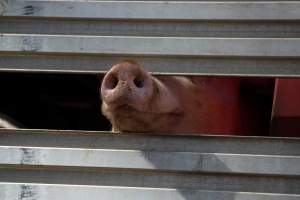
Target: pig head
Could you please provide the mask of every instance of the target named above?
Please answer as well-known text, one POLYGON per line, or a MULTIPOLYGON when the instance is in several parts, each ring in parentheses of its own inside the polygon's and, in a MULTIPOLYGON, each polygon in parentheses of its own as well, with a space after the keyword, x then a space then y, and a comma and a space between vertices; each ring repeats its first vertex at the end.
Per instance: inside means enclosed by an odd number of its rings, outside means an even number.
POLYGON ((238 134, 240 128, 237 122, 239 119, 238 92, 239 86, 237 79, 209 77, 200 77, 192 76, 188 77, 182 76, 153 76, 149 73, 137 63, 135 61, 125 60, 113 66, 104 77, 101 87, 102 107, 102 113, 110 120, 114 132, 154 132, 167 133, 200 134, 210 133, 211 134, 238 134))

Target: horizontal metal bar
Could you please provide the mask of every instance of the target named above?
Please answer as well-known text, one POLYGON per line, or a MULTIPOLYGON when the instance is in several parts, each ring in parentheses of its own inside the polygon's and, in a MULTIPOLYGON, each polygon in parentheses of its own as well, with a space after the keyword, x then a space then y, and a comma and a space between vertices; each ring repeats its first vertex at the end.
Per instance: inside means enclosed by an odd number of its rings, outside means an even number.
POLYGON ((79 55, 63 55, 59 54, 55 55, 46 55, 20 54, 20 52, 15 52, 15 54, 0 54, 0 71, 36 72, 85 73, 91 73, 95 74, 102 73, 108 70, 111 66, 119 61, 126 59, 131 59, 135 60, 145 67, 147 70, 156 74, 175 74, 179 75, 183 74, 190 75, 207 75, 230 76, 251 76, 274 77, 300 77, 300 59, 282 58, 255 58, 227 57, 171 57, 121 56, 103 56, 99 55, 95 56, 79 55))
POLYGON ((122 55, 149 55, 172 56, 240 56, 263 57, 300 57, 300 39, 296 38, 246 38, 210 38, 156 37, 112 36, 69 36, 47 35, 6 34, 2 34, 0 38, 0 51, 5 52, 24 52, 47 53, 68 53, 91 54, 122 55))
POLYGON ((141 200, 141 196, 143 200, 151 200, 155 199, 160 200, 187 200, 185 199, 194 200, 198 199, 213 200, 217 199, 228 200, 246 200, 250 199, 255 200, 278 200, 282 199, 289 200, 295 200, 300 198, 300 195, 282 194, 259 193, 239 192, 213 191, 194 190, 184 189, 163 189, 159 188, 125 187, 116 187, 94 186, 49 185, 43 184, 10 183, 0 183, 0 196, 2 200, 8 200, 17 199, 23 196, 37 200, 58 200, 62 199, 69 200, 77 200, 87 198, 90 200, 98 200, 100 196, 101 199, 118 200, 120 199, 125 200, 141 200))
POLYGON ((141 151, 172 152, 188 152, 211 153, 247 154, 264 155, 277 155, 300 156, 300 139, 294 138, 281 138, 259 137, 248 137, 212 136, 205 135, 199 136, 150 135, 140 134, 116 134, 109 132, 73 131, 38 130, 10 130, 0 129, 0 145, 5 146, 24 146, 28 147, 32 146, 47 147, 81 148, 110 149, 136 150, 141 151))
POLYGON ((111 169, 92 171, 94 170, 78 170, 74 169, 64 170, 55 168, 47 169, 41 167, 35 168, 28 168, 24 169, 25 165, 20 169, 4 168, 0 168, 0 182, 7 182, 30 183, 62 184, 79 185, 120 186, 129 187, 171 188, 201 190, 213 190, 222 191, 245 192, 269 193, 284 194, 300 194, 300 189, 299 187, 300 181, 299 177, 283 176, 246 176, 238 174, 232 176, 216 173, 218 174, 204 174, 194 173, 190 174, 186 173, 156 173, 144 171, 115 171, 111 169))
POLYGON ((164 152, 124 150, 89 149, 47 148, 43 147, 10 147, 0 146, 0 165, 37 165, 50 166, 73 167, 110 168, 150 170, 169 171, 205 172, 230 173, 262 174, 267 175, 289 175, 291 176, 300 175, 300 158, 293 156, 270 156, 252 155, 199 153, 179 152, 164 152))
POLYGON ((0 33, 42 34, 85 35, 127 36, 141 36, 176 37, 230 37, 243 38, 247 37, 256 38, 265 38, 269 37, 278 38, 300 38, 300 21, 272 22, 262 22, 258 21, 254 22, 229 22, 207 21, 161 21, 143 20, 139 21, 117 20, 80 20, 41 18, 19 18, 15 19, 7 18, 0 18, 0 33))
POLYGON ((3 6, 1 16, 21 16, 50 17, 84 18, 103 19, 120 19, 124 18, 129 19, 165 19, 172 20, 176 19, 187 20, 300 20, 300 3, 295 1, 283 2, 285 1, 275 2, 201 2, 185 2, 145 1, 65 1, 9 1, 1 5, 3 6))

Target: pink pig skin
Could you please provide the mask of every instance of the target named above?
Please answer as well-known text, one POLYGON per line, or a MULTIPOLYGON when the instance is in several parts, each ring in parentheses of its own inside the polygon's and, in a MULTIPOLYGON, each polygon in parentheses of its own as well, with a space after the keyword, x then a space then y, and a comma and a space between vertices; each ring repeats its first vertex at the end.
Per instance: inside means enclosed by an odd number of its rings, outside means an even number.
POLYGON ((200 77, 192 76, 188 77, 182 76, 152 76, 135 61, 126 60, 113 66, 110 71, 106 74, 101 85, 102 107, 102 113, 111 121, 114 132, 140 132, 188 134, 211 134, 234 135, 242 134, 240 123, 239 86, 240 78, 200 77))

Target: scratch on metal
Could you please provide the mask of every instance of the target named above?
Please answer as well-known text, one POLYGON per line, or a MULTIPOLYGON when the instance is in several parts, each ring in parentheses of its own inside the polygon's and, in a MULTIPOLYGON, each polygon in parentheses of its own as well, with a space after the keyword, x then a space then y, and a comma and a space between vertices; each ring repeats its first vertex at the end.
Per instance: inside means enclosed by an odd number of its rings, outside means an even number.
POLYGON ((25 185, 21 185, 20 188, 20 194, 18 200, 37 200, 38 198, 38 187, 36 186, 25 185))
POLYGON ((41 6, 31 5, 27 5, 23 7, 23 14, 26 15, 32 15, 36 14, 42 10, 42 7, 41 6))
POLYGON ((21 159, 20 163, 23 164, 37 164, 39 163, 38 158, 39 157, 38 154, 39 154, 38 150, 27 148, 21 148, 21 159))
POLYGON ((6 11, 8 7, 8 1, 10 0, 0 0, 0 15, 3 15, 6 11))
POLYGON ((40 38, 38 38, 30 36, 23 36, 22 39, 22 51, 29 51, 34 52, 39 51, 42 47, 42 39, 40 38))

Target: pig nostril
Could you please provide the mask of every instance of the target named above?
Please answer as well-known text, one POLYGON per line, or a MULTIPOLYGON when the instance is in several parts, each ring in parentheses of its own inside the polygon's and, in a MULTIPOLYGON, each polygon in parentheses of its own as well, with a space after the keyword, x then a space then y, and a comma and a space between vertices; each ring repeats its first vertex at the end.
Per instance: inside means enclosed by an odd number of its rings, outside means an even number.
POLYGON ((112 76, 111 75, 107 81, 107 84, 106 85, 108 89, 113 89, 118 85, 118 81, 119 82, 117 77, 113 75, 112 76))
POLYGON ((136 87, 141 88, 144 86, 144 80, 140 79, 136 79, 138 78, 134 79, 134 83, 136 87))

